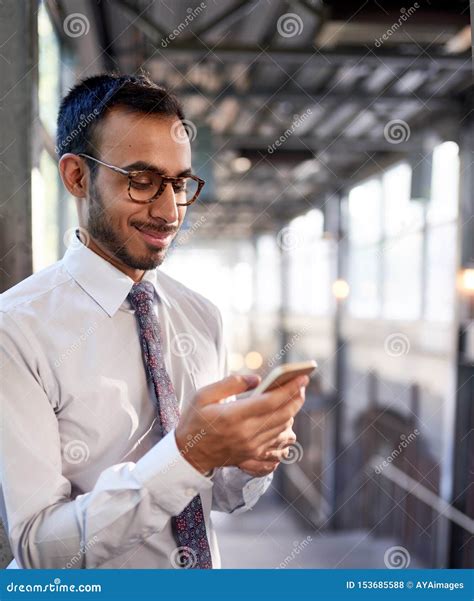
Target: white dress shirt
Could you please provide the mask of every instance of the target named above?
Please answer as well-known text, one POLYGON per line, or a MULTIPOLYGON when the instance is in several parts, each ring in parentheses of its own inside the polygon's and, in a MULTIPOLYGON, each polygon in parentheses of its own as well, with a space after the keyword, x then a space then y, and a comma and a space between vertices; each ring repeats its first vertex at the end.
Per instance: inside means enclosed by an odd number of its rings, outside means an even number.
MULTIPOLYGON (((251 508, 268 487, 272 477, 253 478, 236 467, 219 468, 208 478, 195 469, 177 449, 174 430, 162 437, 158 434, 151 382, 147 384, 136 317, 127 298, 133 280, 75 239, 61 260, 23 280, 0 296, 2 395, 2 432, 0 512, 18 565, 25 568, 171 568, 176 544, 172 536, 170 518, 180 513, 198 492, 201 496, 214 568, 221 567, 220 558, 210 510, 239 513, 251 508)), ((161 327, 165 362, 181 408, 187 405, 197 389, 226 376, 226 358, 220 313, 214 304, 157 269, 145 272, 143 279, 152 282, 157 292, 155 307, 161 327)))

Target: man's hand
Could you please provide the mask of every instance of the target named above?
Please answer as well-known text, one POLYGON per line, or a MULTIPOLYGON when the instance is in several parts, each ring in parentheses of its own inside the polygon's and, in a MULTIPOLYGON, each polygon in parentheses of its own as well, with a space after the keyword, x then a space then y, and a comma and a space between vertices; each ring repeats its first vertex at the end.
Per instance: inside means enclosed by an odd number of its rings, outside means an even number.
POLYGON ((182 454, 195 468, 204 473, 214 468, 229 465, 239 466, 248 460, 261 461, 267 456, 267 463, 274 463, 280 459, 283 448, 279 445, 292 438, 288 430, 292 425, 294 417, 302 407, 304 400, 304 388, 310 379, 306 376, 300 376, 275 390, 251 397, 228 403, 220 403, 226 398, 246 391, 257 384, 257 379, 243 376, 230 376, 222 380, 197 391, 191 403, 183 412, 175 432, 177 446, 182 454))
POLYGON ((269 445, 262 455, 261 459, 251 459, 241 463, 238 467, 247 473, 255 477, 261 477, 272 473, 278 466, 282 459, 287 458, 289 453, 289 447, 296 442, 296 436, 292 428, 294 421, 292 417, 287 427, 278 435, 273 443, 269 445))

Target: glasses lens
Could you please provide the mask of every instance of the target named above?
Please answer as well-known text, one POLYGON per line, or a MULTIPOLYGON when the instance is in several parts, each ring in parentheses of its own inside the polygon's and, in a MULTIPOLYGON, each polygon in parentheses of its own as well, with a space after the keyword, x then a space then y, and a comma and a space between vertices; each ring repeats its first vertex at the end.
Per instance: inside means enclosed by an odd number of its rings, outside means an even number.
POLYGON ((182 204, 187 203, 193 199, 197 192, 198 188, 198 182, 190 178, 182 178, 177 182, 173 185, 176 201, 178 204, 182 204))
MULTIPOLYGON (((162 178, 154 172, 143 171, 130 179, 129 193, 132 199, 137 202, 148 202, 157 196, 160 191, 163 192, 162 185, 162 178)), ((178 204, 185 204, 192 200, 196 194, 198 189, 198 182, 191 178, 184 177, 177 180, 172 184, 176 202, 178 204)))
POLYGON ((138 202, 147 202, 155 196, 161 184, 161 178, 151 171, 144 171, 129 179, 129 191, 132 199, 138 202))

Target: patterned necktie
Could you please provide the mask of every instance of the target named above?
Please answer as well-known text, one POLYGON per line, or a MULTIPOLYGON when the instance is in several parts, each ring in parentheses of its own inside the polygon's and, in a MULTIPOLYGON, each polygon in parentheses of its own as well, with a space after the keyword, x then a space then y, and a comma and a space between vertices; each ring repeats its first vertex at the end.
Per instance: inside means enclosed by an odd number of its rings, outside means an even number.
MULTIPOLYGON (((140 331, 140 338, 147 375, 153 382, 157 412, 163 436, 176 427, 179 417, 179 409, 173 385, 167 372, 163 357, 160 325, 153 309, 154 293, 154 287, 151 282, 145 281, 133 285, 128 297, 137 317, 140 331)), ((201 499, 198 494, 179 515, 171 518, 173 534, 178 547, 176 557, 179 567, 192 568, 212 568, 212 561, 207 536, 201 499)))

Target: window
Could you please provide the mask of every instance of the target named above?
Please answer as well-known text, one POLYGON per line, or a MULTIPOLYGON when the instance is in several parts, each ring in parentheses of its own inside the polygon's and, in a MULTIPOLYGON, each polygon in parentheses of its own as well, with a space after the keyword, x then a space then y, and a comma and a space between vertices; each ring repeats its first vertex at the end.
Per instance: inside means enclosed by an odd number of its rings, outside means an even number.
MULTIPOLYGON (((33 271, 35 272, 53 263, 59 258, 60 240, 60 214, 63 209, 61 202, 62 191, 59 184, 59 177, 55 158, 50 155, 45 147, 40 146, 38 168, 34 168, 32 174, 32 225, 33 271)), ((38 15, 39 53, 39 75, 38 98, 40 120, 47 134, 54 140, 56 125, 56 119, 60 97, 60 48, 43 2, 39 4, 38 15)))
POLYGON ((441 144, 435 148, 433 153, 432 174, 432 184, 431 198, 428 211, 428 224, 444 223, 456 219, 458 214, 459 194, 459 150, 458 146, 455 142, 449 141, 441 144))
POLYGON ((448 141, 441 144, 435 148, 433 155, 432 186, 431 197, 427 213, 426 286, 426 318, 435 321, 450 321, 453 317, 455 309, 455 282, 457 258, 456 254, 457 242, 457 221, 459 202, 459 148, 455 142, 448 141))
POLYGON ((384 239, 381 249, 383 290, 382 316, 387 319, 401 319, 414 320, 420 318, 422 297, 423 257, 423 236, 424 208, 422 203, 410 201, 411 170, 408 164, 400 163, 384 173, 382 177, 384 224, 384 239))
POLYGON ((380 180, 371 179, 353 188, 350 192, 348 202, 349 238, 349 249, 348 276, 350 291, 348 302, 348 309, 353 316, 361 318, 376 318, 380 312, 381 293, 380 288, 380 245, 382 237, 383 214, 382 209, 382 188, 380 180))
POLYGON ((312 210, 307 213, 294 219, 286 230, 279 233, 280 242, 287 254, 288 266, 288 303, 290 311, 298 314, 311 315, 326 315, 330 312, 332 304, 331 287, 334 259, 333 241, 323 238, 323 224, 324 220, 321 210, 312 210))
POLYGON ((280 252, 274 236, 269 234, 266 234, 259 237, 257 244, 256 269, 256 307, 258 311, 266 312, 269 311, 276 311, 280 308, 281 298, 280 269, 281 271, 280 258, 280 252))
POLYGON ((459 174, 458 145, 449 141, 436 146, 433 153, 431 198, 428 203, 410 200, 411 170, 407 163, 399 163, 381 175, 356 186, 350 191, 348 201, 348 226, 349 248, 348 265, 350 292, 348 303, 349 313, 355 317, 416 320, 422 318, 434 321, 448 321, 454 318, 459 174), (424 285, 426 306, 422 307, 424 285))

